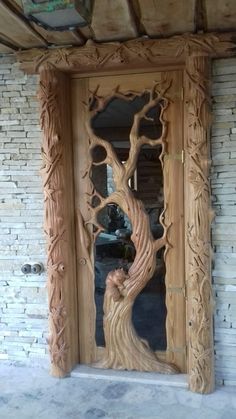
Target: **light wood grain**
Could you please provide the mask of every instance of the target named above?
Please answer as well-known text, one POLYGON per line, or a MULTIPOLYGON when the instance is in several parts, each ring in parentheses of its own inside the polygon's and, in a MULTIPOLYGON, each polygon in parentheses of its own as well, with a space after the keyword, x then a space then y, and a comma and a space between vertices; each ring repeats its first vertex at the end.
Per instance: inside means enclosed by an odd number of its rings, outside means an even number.
POLYGON ((88 209, 87 200, 89 199, 87 194, 91 194, 91 185, 84 177, 89 165, 89 159, 88 134, 85 128, 84 122, 87 117, 88 111, 84 105, 88 100, 89 93, 88 88, 88 80, 85 79, 77 81, 73 80, 71 84, 72 108, 72 114, 74 162, 75 190, 76 233, 77 276, 78 295, 79 337, 80 363, 84 363, 89 364, 95 361, 95 353, 96 349, 95 340, 95 321, 96 311, 94 297, 95 288, 94 279, 94 266, 91 264, 94 258, 93 251, 93 239, 91 230, 86 228, 85 223, 90 217, 90 213, 88 209))
POLYGON ((0 41, 0 53, 11 53, 15 52, 15 48, 13 48, 5 44, 0 41))
POLYGON ((218 30, 222 31, 227 30, 235 30, 236 26, 236 4, 235 0, 229 0, 225 1, 219 0, 205 0, 205 4, 207 17, 207 30, 211 31, 214 30, 218 30))
POLYGON ((89 90, 93 93, 99 84, 98 94, 103 97, 109 95, 113 90, 114 92, 115 87, 119 86, 120 91, 124 92, 125 91, 131 91, 139 93, 140 89, 144 90, 145 89, 149 89, 153 86, 155 82, 157 83, 161 82, 161 73, 155 72, 157 73, 141 74, 128 74, 124 76, 115 75, 108 77, 91 77, 89 80, 89 90))
POLYGON ((182 97, 183 79, 182 71, 177 71, 165 73, 161 76, 169 78, 172 82, 169 92, 170 98, 170 105, 167 109, 165 118, 168 120, 167 149, 167 154, 164 158, 164 195, 166 204, 165 221, 167 225, 171 224, 168 233, 168 240, 170 247, 165 257, 166 273, 166 294, 167 316, 166 322, 167 340, 167 359, 177 365, 182 372, 186 372, 186 349, 185 322, 186 316, 185 287, 184 248, 184 212, 183 189, 184 185, 183 172, 182 152, 183 148, 183 101, 182 97))
POLYGON ((10 9, 4 2, 5 1, 0 1, 0 31, 5 36, 11 40, 12 44, 19 47, 28 48, 32 48, 38 46, 46 46, 47 44, 45 40, 27 23, 19 16, 10 9))
POLYGON ((93 16, 92 20, 91 27, 94 33, 95 39, 99 41, 121 40, 125 40, 134 38, 138 36, 137 30, 135 24, 135 22, 130 9, 128 0, 118 0, 114 1, 106 0, 95 0, 93 8, 93 16))
POLYGON ((194 29, 194 20, 195 0, 187 0, 189 1, 179 0, 174 2, 171 0, 164 0, 166 1, 158 0, 139 0, 139 4, 141 17, 140 20, 145 29, 146 33, 151 36, 167 36, 180 33, 187 32, 192 32, 194 29))
POLYGON ((84 41, 82 37, 75 31, 63 31, 47 30, 32 22, 32 26, 48 43, 58 45, 78 45, 78 46, 84 43, 84 41))

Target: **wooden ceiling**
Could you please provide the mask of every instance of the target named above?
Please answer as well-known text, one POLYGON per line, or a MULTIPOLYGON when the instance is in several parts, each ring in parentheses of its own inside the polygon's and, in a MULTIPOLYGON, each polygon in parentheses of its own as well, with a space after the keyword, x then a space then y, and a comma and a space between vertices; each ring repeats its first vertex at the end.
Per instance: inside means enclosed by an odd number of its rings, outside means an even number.
POLYGON ((23 13, 21 0, 0 0, 0 53, 11 52, 16 50, 40 47, 82 45, 89 39, 99 42, 120 41, 142 37, 159 38, 187 32, 189 33, 219 31, 236 31, 236 0, 94 0, 93 12, 91 26, 70 31, 49 31, 27 20, 23 13))

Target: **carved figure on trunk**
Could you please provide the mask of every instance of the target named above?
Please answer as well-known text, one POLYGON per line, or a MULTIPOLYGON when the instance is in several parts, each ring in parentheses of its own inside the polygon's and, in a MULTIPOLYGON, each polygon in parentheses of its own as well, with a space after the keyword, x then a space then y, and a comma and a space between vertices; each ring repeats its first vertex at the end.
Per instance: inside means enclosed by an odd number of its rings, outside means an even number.
POLYGON ((123 290, 124 291, 125 291, 125 287, 123 283, 124 283, 125 279, 128 279, 128 277, 124 270, 121 268, 110 272, 107 276, 106 281, 106 289, 107 293, 111 296, 114 302, 118 302, 122 295, 123 290))

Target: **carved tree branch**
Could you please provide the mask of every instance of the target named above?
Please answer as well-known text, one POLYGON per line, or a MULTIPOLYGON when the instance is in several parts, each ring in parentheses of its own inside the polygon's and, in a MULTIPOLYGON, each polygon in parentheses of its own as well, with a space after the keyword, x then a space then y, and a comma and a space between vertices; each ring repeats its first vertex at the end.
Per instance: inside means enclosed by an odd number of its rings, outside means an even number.
MULTIPOLYGON (((154 85, 152 90, 146 92, 149 93, 149 100, 145 106, 141 110, 135 114, 133 124, 131 128, 130 135, 130 149, 129 156, 125 164, 126 172, 126 182, 132 176, 136 167, 138 157, 141 147, 146 144, 146 145, 155 146, 159 144, 163 146, 163 150, 165 148, 165 144, 164 139, 166 138, 167 128, 167 124, 163 117, 163 111, 167 108, 168 104, 168 100, 164 96, 165 92, 170 88, 171 82, 165 82, 161 84, 160 92, 158 89, 158 84, 154 85), (162 124, 162 134, 160 138, 153 140, 145 136, 140 136, 139 133, 140 124, 142 119, 147 119, 147 113, 154 107, 158 105, 156 104, 160 104, 161 110, 160 116, 160 120, 162 124)), ((165 150, 162 151, 165 152, 165 150)))

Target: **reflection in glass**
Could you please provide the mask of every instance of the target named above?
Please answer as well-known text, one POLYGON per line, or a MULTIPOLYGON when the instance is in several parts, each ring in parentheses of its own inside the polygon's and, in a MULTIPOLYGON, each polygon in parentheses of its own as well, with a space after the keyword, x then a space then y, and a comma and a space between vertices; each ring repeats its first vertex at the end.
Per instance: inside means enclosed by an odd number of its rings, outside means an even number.
POLYGON ((141 337, 147 340, 152 350, 166 350, 166 331, 165 324, 166 316, 165 293, 165 267, 163 259, 163 255, 164 249, 157 253, 156 269, 153 276, 146 286, 137 297, 134 304, 132 320, 137 333, 141 337))
POLYGON ((99 220, 106 230, 99 234, 95 242, 95 299, 97 316, 96 314, 96 342, 98 346, 104 346, 103 319, 103 304, 105 289, 105 284, 106 278, 109 272, 118 268, 122 268, 127 272, 135 256, 135 250, 130 239, 131 232, 129 221, 119 206, 112 204, 106 207, 99 215, 99 220))

